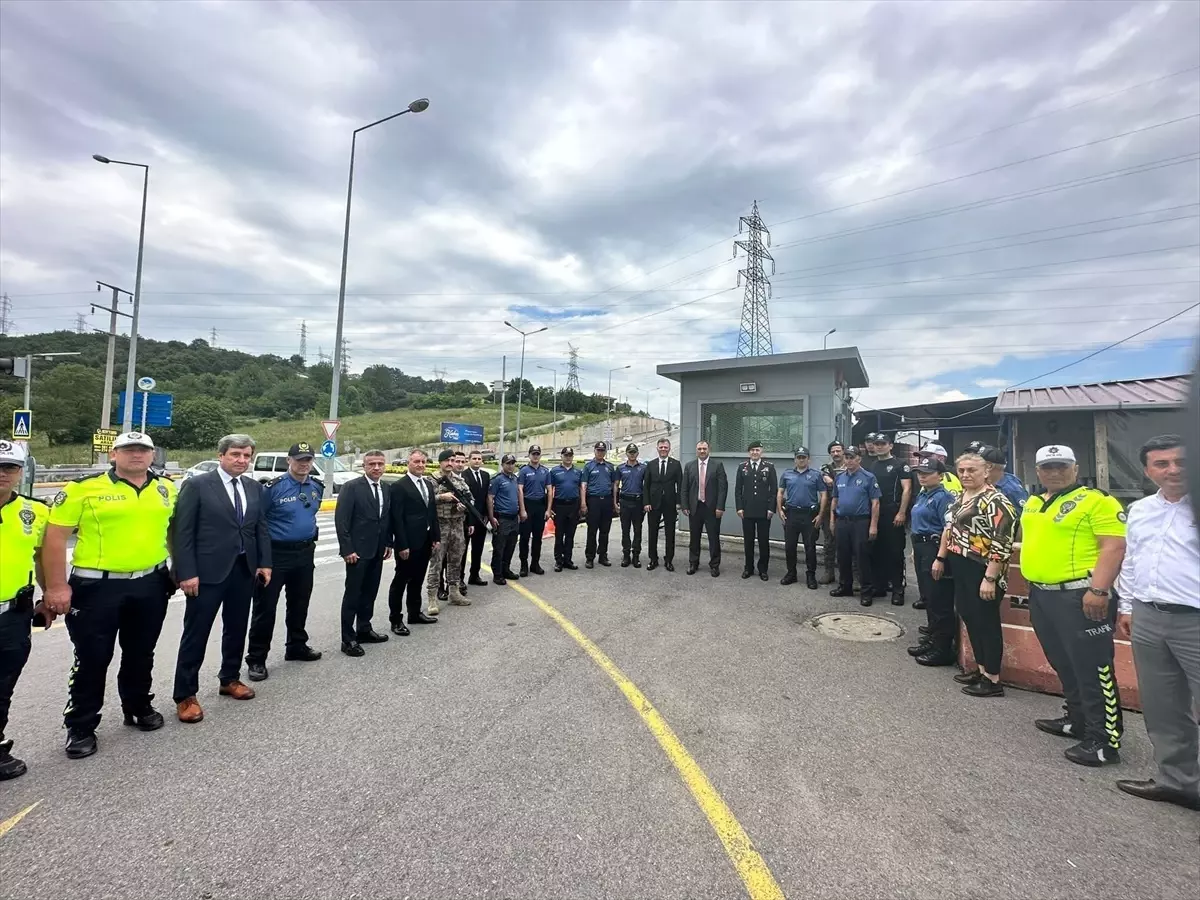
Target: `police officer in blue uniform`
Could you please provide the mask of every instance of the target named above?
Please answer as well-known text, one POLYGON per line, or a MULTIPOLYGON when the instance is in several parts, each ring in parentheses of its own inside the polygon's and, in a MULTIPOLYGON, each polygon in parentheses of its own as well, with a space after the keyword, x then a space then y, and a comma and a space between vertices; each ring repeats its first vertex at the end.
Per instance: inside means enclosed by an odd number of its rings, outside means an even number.
POLYGON ((608 539, 614 512, 613 487, 616 482, 616 467, 606 459, 607 445, 603 440, 594 444, 594 458, 584 465, 582 477, 584 490, 581 500, 581 513, 587 524, 587 532, 585 550, 585 568, 592 569, 597 558, 601 566, 611 566, 608 556, 608 539))
POLYGON ((777 501, 778 512, 784 525, 785 549, 787 571, 781 582, 782 586, 797 583, 797 557, 798 541, 803 540, 805 550, 806 586, 815 590, 818 586, 816 575, 817 561, 816 544, 828 503, 827 489, 821 472, 809 468, 809 450, 802 446, 795 449, 795 467, 785 471, 780 477, 777 501))
POLYGON ((878 535, 881 491, 875 476, 861 467, 860 451, 855 446, 847 446, 844 452, 846 470, 838 475, 834 481, 832 502, 833 528, 838 547, 839 586, 830 592, 831 597, 853 596, 853 565, 857 562, 861 586, 861 605, 870 606, 873 601, 870 552, 870 545, 878 535))
POLYGON ((927 624, 922 630, 923 635, 916 645, 907 650, 918 664, 928 666, 951 665, 957 660, 953 648, 957 631, 957 620, 955 615, 953 582, 944 575, 940 580, 933 580, 932 569, 946 523, 946 513, 956 497, 943 485, 944 463, 933 457, 926 457, 914 468, 921 487, 911 510, 911 532, 914 554, 914 564, 920 596, 913 608, 926 608, 927 624))
POLYGON ((512 571, 511 562, 518 541, 520 504, 516 468, 516 456, 506 453, 501 460, 501 471, 490 479, 488 501, 488 513, 493 532, 491 564, 494 584, 503 585, 510 579, 516 580, 520 576, 512 571))
POLYGON ((541 447, 533 444, 528 451, 529 463, 521 467, 517 475, 518 493, 520 510, 519 543, 520 576, 524 577, 530 574, 545 575, 540 563, 542 538, 547 518, 547 491, 550 481, 550 469, 541 463, 541 447))
POLYGON ((643 525, 645 514, 643 506, 643 488, 646 466, 638 460, 639 449, 636 443, 631 443, 626 448, 627 460, 617 467, 617 480, 613 487, 615 509, 620 514, 622 547, 622 567, 641 567, 640 557, 643 525))
POLYGON ((574 538, 580 517, 580 502, 582 479, 582 472, 574 467, 574 453, 572 448, 566 447, 561 450, 561 464, 551 469, 548 506, 548 513, 555 523, 554 570, 559 573, 564 569, 574 570, 578 568, 573 561, 574 538))
POLYGON ((308 442, 300 442, 290 447, 288 472, 264 483, 262 495, 271 542, 273 569, 269 584, 257 586, 253 598, 246 659, 249 680, 261 681, 269 677, 266 662, 271 643, 281 591, 286 587, 285 625, 286 629, 285 660, 312 661, 320 659, 322 654, 308 646, 306 621, 313 585, 315 549, 318 535, 316 520, 325 488, 321 481, 311 476, 314 450, 308 442))
POLYGON ((1019 515, 1029 498, 1029 493, 1017 477, 1007 470, 1007 455, 1000 447, 986 446, 979 451, 981 456, 988 464, 989 471, 986 479, 1007 497, 1019 515))

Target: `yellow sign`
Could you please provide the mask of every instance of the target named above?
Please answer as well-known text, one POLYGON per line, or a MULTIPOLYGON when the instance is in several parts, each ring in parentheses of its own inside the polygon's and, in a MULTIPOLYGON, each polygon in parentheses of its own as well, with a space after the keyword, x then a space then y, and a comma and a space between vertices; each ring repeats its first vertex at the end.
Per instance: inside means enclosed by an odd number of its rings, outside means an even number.
POLYGON ((111 429, 98 429, 93 435, 92 443, 93 451, 98 453, 103 452, 107 453, 112 450, 113 443, 118 435, 118 431, 111 429))

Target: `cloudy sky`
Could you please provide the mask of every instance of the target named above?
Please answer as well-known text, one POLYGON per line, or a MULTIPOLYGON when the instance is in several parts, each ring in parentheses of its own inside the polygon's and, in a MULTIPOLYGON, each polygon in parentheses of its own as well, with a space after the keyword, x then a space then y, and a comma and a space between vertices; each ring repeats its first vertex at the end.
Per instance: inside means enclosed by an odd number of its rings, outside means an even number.
POLYGON ((579 349, 584 390, 605 391, 609 367, 631 363, 614 381, 614 391, 663 414, 674 384, 653 374, 657 363, 735 355, 741 298, 733 249, 739 219, 756 202, 772 233, 776 266, 770 310, 775 352, 818 348, 831 327, 830 346, 859 346, 873 384, 859 399, 868 406, 981 396, 1062 365, 1179 312, 1183 315, 1044 383, 1169 374, 1184 371, 1200 298, 1200 4, 1193 2, 491 2, 6 2, 0 5, 0 288, 10 296, 17 334, 75 327, 101 279, 133 289, 141 170, 94 163, 92 153, 151 165, 142 329, 151 337, 191 339, 216 329, 218 346, 293 355, 306 321, 310 361, 332 348, 351 131, 428 96, 429 111, 388 122, 358 136, 346 324, 353 370, 379 362, 429 376, 435 367, 478 380, 498 378, 502 354, 516 367, 521 339, 501 323, 551 328, 528 343, 526 376, 547 385, 573 342, 579 349))

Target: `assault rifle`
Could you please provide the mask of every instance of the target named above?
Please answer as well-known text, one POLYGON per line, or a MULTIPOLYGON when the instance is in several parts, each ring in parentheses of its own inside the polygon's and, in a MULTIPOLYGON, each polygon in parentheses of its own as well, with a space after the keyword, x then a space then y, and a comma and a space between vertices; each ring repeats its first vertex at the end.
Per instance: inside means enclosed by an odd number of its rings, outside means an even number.
POLYGON ((468 493, 464 495, 453 483, 450 479, 444 476, 437 477, 437 483, 445 487, 447 491, 453 494, 460 504, 464 506, 469 516, 477 527, 487 528, 487 523, 485 518, 474 505, 474 498, 468 493))

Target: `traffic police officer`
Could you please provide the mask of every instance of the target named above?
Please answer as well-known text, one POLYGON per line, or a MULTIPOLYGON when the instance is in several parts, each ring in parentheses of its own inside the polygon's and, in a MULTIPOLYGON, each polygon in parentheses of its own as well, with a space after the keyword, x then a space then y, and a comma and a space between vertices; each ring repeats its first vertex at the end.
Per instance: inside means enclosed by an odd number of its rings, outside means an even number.
POLYGON ((800 538, 804 541, 806 569, 806 585, 810 590, 818 587, 816 575, 817 563, 816 543, 823 519, 827 511, 828 497, 827 488, 821 473, 809 468, 809 450, 799 446, 795 451, 795 467, 784 472, 780 478, 777 501, 778 512, 784 524, 785 548, 787 572, 780 583, 784 585, 797 583, 797 549, 800 538))
POLYGON ((578 568, 572 559, 575 533, 580 517, 580 501, 582 472, 574 467, 574 453, 572 448, 566 447, 561 450, 561 463, 552 469, 548 495, 548 513, 555 523, 554 560, 554 570, 559 573, 564 569, 574 570, 578 568))
POLYGON ((770 519, 777 504, 778 481, 774 467, 770 462, 762 459, 762 442, 754 441, 748 445, 749 460, 738 467, 735 482, 735 508, 742 521, 745 561, 742 579, 750 578, 754 573, 754 550, 756 538, 758 543, 758 572, 761 580, 768 581, 770 519))
POLYGON ((875 458, 871 470, 879 484, 881 492, 879 534, 872 547, 872 569, 874 577, 874 597, 884 597, 890 590, 892 605, 903 605, 905 586, 905 527, 912 489, 912 468, 892 455, 893 442, 885 433, 867 435, 868 446, 875 458))
POLYGON ((550 481, 550 469, 541 464, 541 447, 533 444, 528 451, 529 463, 520 469, 517 476, 518 492, 520 508, 519 544, 520 576, 525 577, 531 572, 537 575, 545 575, 540 563, 541 545, 546 522, 548 501, 547 491, 550 481))
POLYGON ((1119 692, 1114 673, 1114 630, 1118 605, 1112 589, 1124 558, 1126 515, 1119 501, 1100 490, 1079 485, 1075 453, 1066 445, 1051 445, 1040 448, 1035 457, 1038 478, 1045 491, 1028 499, 1020 519, 1023 535, 1020 566, 1030 590, 1030 620, 1046 657, 1058 675, 1066 698, 1067 715, 1057 719, 1035 721, 1036 728, 1054 734, 1082 739, 1064 752, 1068 759, 1078 764, 1095 767, 1118 762, 1123 723, 1119 692))
POLYGON ((26 773, 26 764, 11 754, 13 743, 5 734, 13 691, 31 651, 31 625, 36 615, 46 628, 54 617, 42 604, 34 604, 34 579, 44 587, 41 550, 50 510, 43 502, 16 494, 27 461, 23 447, 0 439, 0 781, 12 779, 26 773))
POLYGON ((955 662, 953 647, 957 631, 957 620, 955 615, 953 581, 944 574, 940 580, 933 580, 932 569, 946 525, 946 513, 955 498, 942 484, 943 464, 931 455, 914 467, 921 486, 911 511, 911 524, 915 568, 920 599, 913 604, 915 608, 926 608, 927 622, 921 640, 907 651, 920 665, 931 666, 949 665, 955 662))
POLYGON ((73 759, 89 756, 97 751, 95 731, 101 719, 107 672, 118 638, 123 654, 117 682, 126 724, 148 732, 160 728, 165 720, 150 704, 154 650, 161 631, 169 598, 177 589, 166 563, 169 555, 168 532, 178 494, 173 481, 149 471, 155 449, 151 438, 137 431, 118 435, 109 454, 114 465, 101 474, 86 476, 66 485, 54 498, 44 543, 45 603, 54 614, 64 614, 76 657, 68 680, 69 698, 63 717, 67 729, 66 754, 73 759), (78 534, 69 581, 67 577, 67 539, 77 528, 78 534))
POLYGON ((951 471, 947 452, 943 446, 934 442, 927 442, 925 446, 920 449, 919 454, 922 458, 928 456, 933 456, 947 468, 942 478, 944 486, 952 493, 961 496, 962 492, 962 485, 955 473, 951 471))
POLYGON ((871 574, 870 543, 877 538, 881 491, 874 475, 861 467, 861 459, 857 447, 845 447, 844 455, 846 470, 838 475, 834 482, 832 502, 833 527, 838 546, 839 586, 830 592, 831 597, 853 596, 854 563, 857 562, 861 586, 861 605, 870 606, 873 601, 871 574))
POLYGON ((643 488, 646 466, 638 460, 639 449, 636 443, 631 443, 626 448, 627 460, 617 467, 617 479, 613 486, 614 508, 620 516, 622 548, 622 567, 641 567, 640 559, 643 525, 645 514, 643 506, 643 488))
POLYGON ((493 531, 491 567, 493 571, 493 584, 505 585, 508 579, 518 579, 518 575, 512 571, 511 564, 518 538, 520 505, 516 469, 516 456, 506 453, 501 460, 501 471, 491 478, 489 485, 488 512, 493 531))
POLYGON ((288 473, 264 482, 262 497, 271 540, 272 576, 268 585, 257 585, 253 598, 246 659, 249 680, 264 681, 269 674, 265 664, 270 648, 280 593, 287 586, 285 621, 286 629, 285 660, 314 661, 321 658, 321 653, 310 648, 305 626, 313 585, 315 548, 318 536, 316 521, 324 491, 323 483, 310 475, 315 452, 308 442, 300 442, 290 447, 288 473))
POLYGON ((600 565, 605 566, 611 565, 608 558, 608 538, 614 511, 613 498, 613 487, 616 482, 616 467, 606 459, 607 445, 603 440, 594 444, 594 458, 584 465, 582 476, 584 490, 581 500, 581 513, 587 524, 585 551, 585 567, 591 569, 597 557, 600 565))

